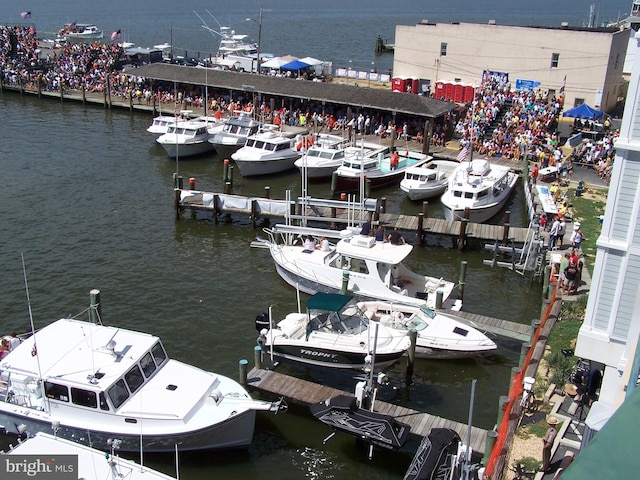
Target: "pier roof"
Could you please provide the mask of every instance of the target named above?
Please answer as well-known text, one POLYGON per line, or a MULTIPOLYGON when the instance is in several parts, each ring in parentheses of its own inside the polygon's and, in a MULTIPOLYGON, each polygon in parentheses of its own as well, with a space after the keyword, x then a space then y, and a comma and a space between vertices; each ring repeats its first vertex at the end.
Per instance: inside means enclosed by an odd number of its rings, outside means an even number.
POLYGON ((453 110, 456 104, 414 94, 408 94, 372 88, 291 79, 266 75, 260 75, 159 63, 154 63, 137 68, 133 71, 127 70, 125 73, 157 80, 199 85, 206 85, 217 88, 227 88, 231 90, 257 92, 265 94, 348 105, 360 108, 368 108, 431 118, 439 117, 453 110))

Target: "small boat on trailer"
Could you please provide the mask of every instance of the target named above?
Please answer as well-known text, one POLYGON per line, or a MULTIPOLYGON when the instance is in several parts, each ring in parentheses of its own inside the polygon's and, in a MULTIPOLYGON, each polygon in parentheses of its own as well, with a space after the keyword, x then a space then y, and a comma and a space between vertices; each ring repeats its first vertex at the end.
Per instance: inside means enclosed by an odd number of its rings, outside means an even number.
POLYGON ((424 437, 404 477, 404 480, 429 480, 459 478, 454 476, 459 457, 459 449, 461 440, 458 434, 454 430, 446 428, 435 428, 430 431, 429 435, 424 437))
MULTIPOLYGON (((310 406, 310 410, 313 416, 336 431, 340 431, 356 437, 370 444, 389 449, 399 449, 404 445, 409 436, 411 429, 409 425, 398 421, 392 416, 358 407, 356 397, 345 395, 339 395, 332 398, 310 406)), ((326 438, 325 442, 334 435, 333 434, 326 438)))

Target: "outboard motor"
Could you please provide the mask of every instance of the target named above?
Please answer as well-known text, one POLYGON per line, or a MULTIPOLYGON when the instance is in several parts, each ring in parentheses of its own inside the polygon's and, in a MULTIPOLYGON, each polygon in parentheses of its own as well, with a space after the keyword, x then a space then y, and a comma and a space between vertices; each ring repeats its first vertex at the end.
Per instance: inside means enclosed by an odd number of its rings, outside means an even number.
POLYGON ((269 329, 270 327, 269 315, 265 312, 261 312, 256 316, 255 323, 256 330, 259 332, 264 329, 269 329))

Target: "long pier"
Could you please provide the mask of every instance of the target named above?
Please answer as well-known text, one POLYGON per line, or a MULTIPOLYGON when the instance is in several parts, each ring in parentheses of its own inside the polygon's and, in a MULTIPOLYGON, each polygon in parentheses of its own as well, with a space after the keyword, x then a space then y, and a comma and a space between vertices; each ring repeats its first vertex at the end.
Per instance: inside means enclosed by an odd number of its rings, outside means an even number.
MULTIPOLYGON (((220 214, 242 214, 250 217, 252 229, 256 227, 258 217, 309 221, 330 223, 334 229, 339 224, 345 225, 353 221, 353 203, 337 200, 311 199, 300 199, 293 201, 272 199, 266 196, 261 198, 194 190, 195 183, 190 190, 175 188, 174 193, 174 205, 177 219, 184 210, 210 212, 216 221, 220 214)), ((415 234, 419 244, 436 242, 448 247, 464 244, 483 249, 486 242, 495 242, 523 244, 530 240, 531 234, 529 228, 511 227, 507 221, 502 225, 481 224, 464 221, 452 221, 426 217, 424 212, 418 216, 384 213, 384 204, 380 205, 373 199, 368 199, 362 209, 355 212, 366 212, 367 216, 357 222, 363 222, 372 218, 376 222, 390 229, 398 228, 402 232, 415 234)))
MULTIPOLYGON (((284 397, 292 402, 304 405, 309 405, 321 402, 339 395, 351 395, 350 393, 283 374, 272 370, 253 368, 247 375, 247 385, 252 388, 275 395, 284 397)), ((467 439, 468 425, 389 403, 376 400, 374 408, 376 412, 389 415, 399 421, 410 425, 412 434, 420 436, 428 435, 432 428, 450 428, 456 431, 462 439, 467 439)), ((474 452, 484 452, 488 430, 471 426, 471 445, 474 452)))

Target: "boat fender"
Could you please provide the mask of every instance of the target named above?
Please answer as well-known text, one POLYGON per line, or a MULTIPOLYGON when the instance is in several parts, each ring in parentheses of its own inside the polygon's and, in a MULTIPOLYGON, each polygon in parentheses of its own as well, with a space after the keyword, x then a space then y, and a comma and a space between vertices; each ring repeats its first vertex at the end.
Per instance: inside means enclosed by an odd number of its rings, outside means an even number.
POLYGON ((260 333, 259 337, 257 339, 257 344, 262 348, 260 349, 264 349, 267 340, 266 336, 268 331, 267 329, 263 329, 260 333))
POLYGON ((260 312, 256 317, 255 322, 255 327, 258 332, 260 332, 264 329, 267 328, 266 329, 270 328, 270 325, 268 313, 264 312, 260 312))

